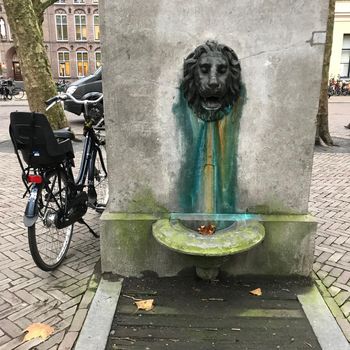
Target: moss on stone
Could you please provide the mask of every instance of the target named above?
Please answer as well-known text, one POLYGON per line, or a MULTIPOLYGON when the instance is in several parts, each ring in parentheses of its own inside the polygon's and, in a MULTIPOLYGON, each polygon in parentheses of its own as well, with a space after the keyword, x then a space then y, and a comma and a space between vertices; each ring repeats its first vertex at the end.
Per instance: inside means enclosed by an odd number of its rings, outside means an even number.
POLYGON ((155 196, 152 190, 148 188, 144 188, 136 193, 132 199, 129 203, 127 208, 127 212, 132 213, 165 213, 169 212, 167 208, 158 202, 155 198, 155 196))
POLYGON ((265 235, 265 231, 263 225, 257 222, 250 222, 239 225, 234 225, 222 230, 217 231, 214 235, 208 236, 203 236, 181 224, 179 221, 172 222, 166 219, 156 221, 153 225, 153 234, 157 241, 172 250, 190 255, 217 256, 222 256, 240 253, 249 250, 262 241, 265 235))

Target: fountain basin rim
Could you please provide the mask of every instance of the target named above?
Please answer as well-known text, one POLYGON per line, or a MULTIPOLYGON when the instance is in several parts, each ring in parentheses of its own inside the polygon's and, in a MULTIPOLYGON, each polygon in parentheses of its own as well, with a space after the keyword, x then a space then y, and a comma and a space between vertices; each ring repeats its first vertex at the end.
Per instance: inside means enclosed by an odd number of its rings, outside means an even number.
POLYGON ((257 221, 249 221, 237 226, 237 222, 233 225, 222 230, 218 230, 214 235, 202 235, 195 231, 185 226, 178 220, 160 219, 153 224, 152 231, 154 238, 162 245, 174 251, 188 255, 205 256, 224 256, 236 254, 249 250, 264 240, 265 234, 265 229, 263 225, 257 221))

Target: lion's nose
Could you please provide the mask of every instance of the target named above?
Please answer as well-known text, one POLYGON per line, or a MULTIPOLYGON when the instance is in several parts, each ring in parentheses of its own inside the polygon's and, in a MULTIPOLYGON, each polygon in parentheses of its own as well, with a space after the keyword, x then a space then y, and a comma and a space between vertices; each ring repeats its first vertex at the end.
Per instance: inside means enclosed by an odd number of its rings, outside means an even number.
POLYGON ((219 85, 216 77, 215 76, 211 76, 209 80, 209 84, 208 82, 209 87, 214 89, 218 87, 219 85))

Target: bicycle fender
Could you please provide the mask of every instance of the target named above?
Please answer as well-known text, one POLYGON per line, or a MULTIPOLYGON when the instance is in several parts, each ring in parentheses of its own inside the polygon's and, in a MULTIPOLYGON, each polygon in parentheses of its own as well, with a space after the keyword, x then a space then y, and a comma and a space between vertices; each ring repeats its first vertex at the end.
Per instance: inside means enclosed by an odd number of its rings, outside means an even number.
POLYGON ((37 205, 39 190, 40 189, 38 185, 36 185, 32 187, 25 211, 23 219, 23 222, 26 227, 30 227, 31 226, 37 221, 38 215, 38 207, 37 205))
POLYGON ((99 98, 102 94, 101 92, 89 92, 85 94, 84 94, 82 98, 80 99, 85 100, 94 100, 99 98))

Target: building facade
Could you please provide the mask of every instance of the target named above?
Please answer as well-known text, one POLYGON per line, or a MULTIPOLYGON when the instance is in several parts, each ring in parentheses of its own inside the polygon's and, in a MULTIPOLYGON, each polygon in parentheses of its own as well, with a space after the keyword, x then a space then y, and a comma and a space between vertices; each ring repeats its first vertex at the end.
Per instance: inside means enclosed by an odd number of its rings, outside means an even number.
MULTIPOLYGON (((59 0, 47 9, 44 14, 43 30, 44 36, 44 43, 51 66, 54 79, 64 79, 67 81, 72 81, 93 73, 101 64, 100 35, 100 31, 98 7, 98 0, 59 0)), ((1 75, 18 80, 22 80, 20 64, 15 50, 2 0, 0 0, 0 55, 1 75)))
POLYGON ((337 1, 335 9, 334 28, 333 36, 332 51, 330 63, 329 75, 331 78, 350 79, 350 1, 337 1))

